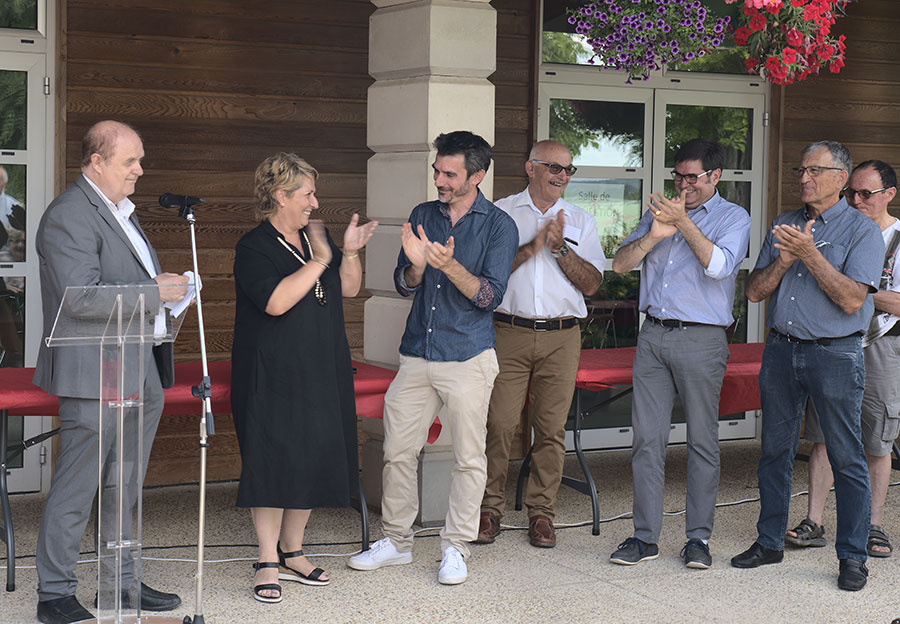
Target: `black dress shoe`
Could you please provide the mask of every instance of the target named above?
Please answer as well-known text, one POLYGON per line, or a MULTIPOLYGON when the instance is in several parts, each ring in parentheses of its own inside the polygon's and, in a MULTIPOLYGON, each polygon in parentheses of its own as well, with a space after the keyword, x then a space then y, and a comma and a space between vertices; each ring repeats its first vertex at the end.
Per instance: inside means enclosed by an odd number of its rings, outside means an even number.
POLYGON ((45 601, 39 601, 37 608, 37 617, 39 621, 45 624, 71 624, 71 623, 94 619, 94 616, 82 606, 74 595, 57 599, 45 601))
MULTIPOLYGON (((142 611, 170 611, 176 609, 182 602, 179 596, 173 593, 165 593, 151 588, 143 583, 141 583, 140 607, 142 611)), ((131 592, 122 592, 122 609, 136 609, 132 602, 132 596, 131 592)), ((98 603, 96 596, 94 604, 96 607, 98 603)))
POLYGON ((867 568, 864 563, 853 559, 841 559, 839 563, 839 568, 838 587, 843 590, 852 591, 856 591, 860 590, 866 585, 868 573, 867 568))
POLYGON ((783 550, 776 550, 763 547, 758 542, 754 542, 749 549, 731 559, 731 563, 733 567, 742 568, 755 568, 767 564, 780 563, 783 559, 783 550))

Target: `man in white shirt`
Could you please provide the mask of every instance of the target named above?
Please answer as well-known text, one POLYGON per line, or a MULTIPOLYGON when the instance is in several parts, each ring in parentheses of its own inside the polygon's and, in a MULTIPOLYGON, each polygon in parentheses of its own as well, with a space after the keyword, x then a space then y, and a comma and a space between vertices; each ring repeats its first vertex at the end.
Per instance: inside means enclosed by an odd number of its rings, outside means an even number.
POLYGON ((7 239, 11 230, 23 228, 25 225, 12 222, 10 218, 13 216, 13 208, 16 206, 22 207, 21 202, 12 196, 7 194, 5 190, 9 181, 8 172, 4 167, 0 166, 0 222, 3 225, 4 231, 0 233, 0 250, 7 250, 7 239))
MULTIPOLYGON (((867 551, 870 557, 889 557, 892 553, 892 546, 882 524, 884 506, 891 473, 891 450, 900 430, 900 355, 900 279, 896 278, 894 263, 900 240, 900 221, 888 213, 888 205, 897 194, 897 178, 894 169, 879 159, 860 163, 853 171, 844 194, 849 204, 874 221, 881 229, 886 249, 884 269, 878 291, 873 294, 875 313, 863 342, 866 377, 861 410, 862 440, 868 466, 871 494, 871 515, 867 551)), ((814 443, 809 462, 809 489, 807 517, 795 528, 786 532, 785 541, 797 547, 820 547, 826 545, 825 529, 822 525, 825 502, 834 480, 817 411, 810 400, 807 406, 804 438, 814 443)))
POLYGON ((522 192, 494 202, 515 220, 519 233, 519 245, 504 299, 495 312, 496 348, 500 368, 491 397, 487 425, 486 453, 488 461, 486 486, 481 508, 478 543, 492 543, 498 534, 505 503, 504 495, 511 443, 527 396, 529 403, 529 418, 534 431, 531 470, 524 498, 529 518, 529 541, 534 547, 555 547, 554 506, 563 471, 565 425, 571 401, 580 355, 581 338, 578 319, 588 315, 583 296, 595 294, 602 282, 605 259, 593 217, 561 197, 575 170, 569 150, 557 141, 545 140, 535 144, 524 166, 530 185, 522 192))

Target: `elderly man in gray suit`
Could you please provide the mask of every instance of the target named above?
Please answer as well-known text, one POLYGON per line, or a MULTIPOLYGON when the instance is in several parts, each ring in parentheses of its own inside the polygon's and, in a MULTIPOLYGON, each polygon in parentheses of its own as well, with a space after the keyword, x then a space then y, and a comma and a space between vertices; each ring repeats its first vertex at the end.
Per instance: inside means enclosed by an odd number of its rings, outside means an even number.
MULTIPOLYGON (((158 311, 160 301, 176 301, 185 296, 187 277, 161 272, 157 255, 141 229, 128 196, 134 193, 136 180, 143 174, 141 163, 144 153, 142 140, 133 128, 115 121, 101 121, 89 129, 82 142, 82 175, 49 205, 41 221, 35 242, 39 258, 45 336, 49 334, 61 300, 68 286, 123 285, 158 285, 159 300, 148 302, 148 309, 158 311)), ((41 524, 35 561, 39 577, 37 618, 46 624, 64 624, 94 617, 77 601, 75 568, 82 539, 98 487, 97 466, 100 439, 98 413, 100 360, 96 346, 68 346, 49 349, 42 341, 33 383, 58 397, 60 425, 59 453, 41 524)), ((173 383, 173 361, 171 343, 154 347, 144 366, 143 458, 145 467, 163 408, 163 387, 173 383)), ((177 595, 160 592, 140 584, 140 606, 143 611, 174 610, 181 602, 177 595)), ((136 609, 137 588, 133 587, 133 561, 128 559, 123 566, 123 606, 136 609)), ((138 493, 129 490, 126 502, 130 511, 138 493)))

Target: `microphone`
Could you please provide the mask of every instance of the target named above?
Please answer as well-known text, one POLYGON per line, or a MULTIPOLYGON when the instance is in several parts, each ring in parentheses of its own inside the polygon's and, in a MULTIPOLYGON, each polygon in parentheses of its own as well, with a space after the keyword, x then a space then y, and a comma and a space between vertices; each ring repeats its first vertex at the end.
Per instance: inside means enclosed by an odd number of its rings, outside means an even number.
POLYGON ((181 195, 169 193, 163 193, 159 198, 159 204, 165 208, 187 208, 193 205, 204 202, 205 200, 199 197, 185 195, 181 195))

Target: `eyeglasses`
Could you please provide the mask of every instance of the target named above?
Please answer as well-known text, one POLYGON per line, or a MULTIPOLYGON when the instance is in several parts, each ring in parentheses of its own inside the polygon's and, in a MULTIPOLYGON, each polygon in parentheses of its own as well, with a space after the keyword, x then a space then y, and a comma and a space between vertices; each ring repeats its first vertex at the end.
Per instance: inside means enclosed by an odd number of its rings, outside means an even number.
POLYGON ((567 175, 571 177, 576 173, 577 169, 574 165, 563 166, 557 163, 544 161, 535 159, 531 159, 532 162, 547 166, 551 174, 556 175, 564 171, 565 171, 567 175))
POLYGON ((885 192, 887 190, 893 187, 885 187, 875 190, 870 191, 868 190, 856 190, 849 187, 844 190, 845 195, 848 199, 853 200, 858 195, 863 201, 867 200, 873 195, 885 192))
POLYGON ((793 170, 798 178, 802 178, 805 173, 808 173, 813 178, 817 177, 827 170, 834 170, 839 171, 844 170, 839 167, 817 166, 812 166, 804 167, 794 167, 793 170))
POLYGON ((671 175, 675 183, 679 183, 683 181, 689 184, 697 184, 698 179, 713 172, 716 169, 711 169, 698 174, 682 174, 676 171, 671 171, 671 175))

